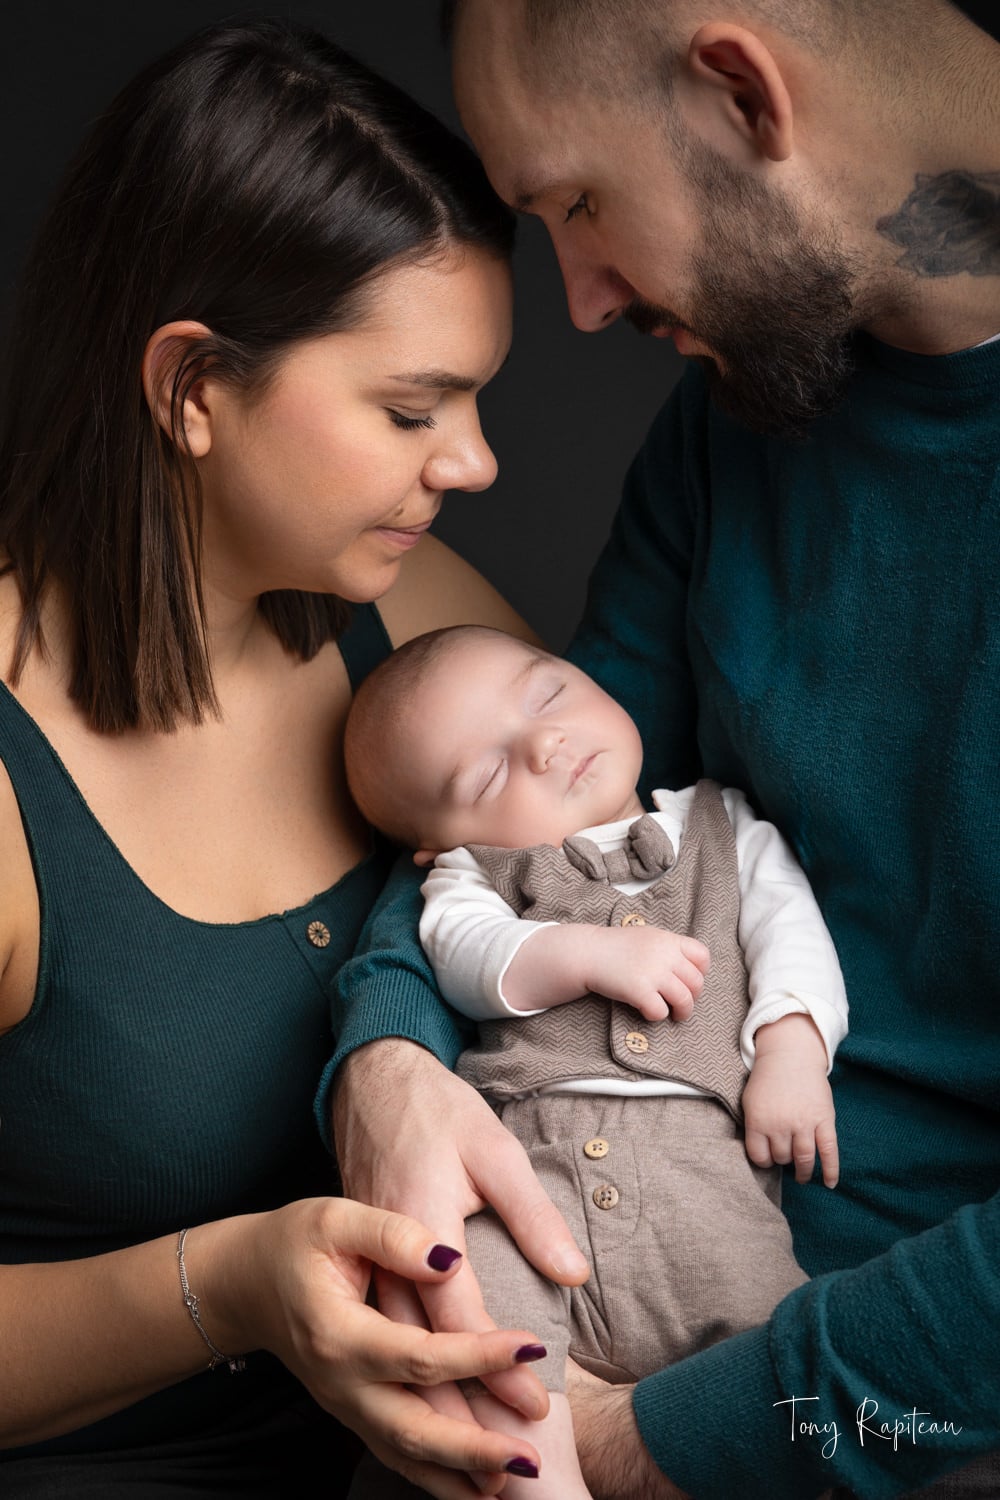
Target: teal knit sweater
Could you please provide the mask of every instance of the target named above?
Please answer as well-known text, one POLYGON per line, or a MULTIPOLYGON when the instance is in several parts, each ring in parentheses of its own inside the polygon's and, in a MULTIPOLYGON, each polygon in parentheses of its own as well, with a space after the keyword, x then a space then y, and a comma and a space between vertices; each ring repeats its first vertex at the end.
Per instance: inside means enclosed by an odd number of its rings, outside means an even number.
MULTIPOLYGON (((833 1075, 842 1161, 840 1187, 786 1185, 785 1203, 801 1262, 815 1279, 780 1303, 768 1324, 689 1358, 638 1385, 634 1404, 644 1439, 662 1469, 698 1500, 753 1494, 791 1500, 843 1483, 867 1498, 899 1494, 1000 1443, 1000 1090, 1000 343, 944 358, 916 357, 863 338, 850 399, 800 444, 750 435, 709 409, 702 374, 693 367, 661 413, 630 472, 611 538, 594 573, 585 616, 569 654, 627 706, 646 744, 645 785, 686 786, 703 774, 740 787, 792 843, 814 887, 844 966, 852 1015, 833 1075)), ((341 972, 341 1051, 388 1032, 421 1040, 451 1065, 461 1041, 453 1018, 435 998, 415 939, 418 883, 402 868, 358 958, 341 972)))

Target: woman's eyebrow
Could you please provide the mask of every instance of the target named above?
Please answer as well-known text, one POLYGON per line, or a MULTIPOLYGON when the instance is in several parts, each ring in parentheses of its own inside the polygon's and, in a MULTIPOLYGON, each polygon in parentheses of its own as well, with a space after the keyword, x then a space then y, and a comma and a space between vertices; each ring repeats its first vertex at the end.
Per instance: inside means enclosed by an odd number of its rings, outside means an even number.
MULTIPOLYGON (((437 390, 447 390, 470 391, 478 389, 483 382, 482 378, 470 375, 465 375, 439 368, 428 369, 398 373, 388 376, 391 380, 437 390)), ((506 365, 510 357, 509 347, 498 369, 506 365)))
POLYGON ((474 376, 465 376, 439 369, 393 374, 389 378, 400 382, 437 390, 450 390, 469 391, 477 388, 479 382, 474 376))

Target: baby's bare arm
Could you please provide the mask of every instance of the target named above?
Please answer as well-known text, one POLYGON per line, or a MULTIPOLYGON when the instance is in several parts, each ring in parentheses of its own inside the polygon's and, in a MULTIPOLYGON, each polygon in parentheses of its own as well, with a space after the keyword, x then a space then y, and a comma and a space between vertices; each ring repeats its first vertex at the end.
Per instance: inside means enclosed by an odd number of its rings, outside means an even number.
POLYGON ((531 1011, 550 1008, 596 993, 635 1008, 648 1020, 661 1020, 671 1015, 678 1021, 689 1016, 702 989, 709 964, 709 951, 699 940, 649 926, 620 928, 568 923, 544 927, 533 933, 518 949, 503 978, 504 997, 514 1010, 531 1011))

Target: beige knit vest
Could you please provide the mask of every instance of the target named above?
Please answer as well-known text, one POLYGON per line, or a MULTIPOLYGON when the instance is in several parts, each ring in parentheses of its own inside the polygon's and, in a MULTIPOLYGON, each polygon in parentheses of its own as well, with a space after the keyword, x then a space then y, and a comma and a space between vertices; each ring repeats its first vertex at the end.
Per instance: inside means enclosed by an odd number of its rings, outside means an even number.
POLYGON ((571 864, 562 850, 549 845, 517 850, 474 845, 468 847, 506 902, 522 917, 533 920, 634 926, 638 920, 699 938, 709 948, 712 963, 701 995, 687 1021, 648 1021, 631 1008, 594 994, 524 1019, 485 1021, 479 1026, 479 1045, 462 1053, 456 1071, 477 1089, 500 1099, 516 1097, 557 1082, 603 1078, 633 1081, 643 1076, 689 1083, 719 1099, 738 1121, 742 1119, 740 1100, 747 1074, 739 1048, 739 1035, 748 1007, 747 971, 738 938, 739 905, 738 866, 734 833, 717 783, 702 779, 697 786, 675 865, 640 893, 627 896, 605 881, 592 879, 571 864))

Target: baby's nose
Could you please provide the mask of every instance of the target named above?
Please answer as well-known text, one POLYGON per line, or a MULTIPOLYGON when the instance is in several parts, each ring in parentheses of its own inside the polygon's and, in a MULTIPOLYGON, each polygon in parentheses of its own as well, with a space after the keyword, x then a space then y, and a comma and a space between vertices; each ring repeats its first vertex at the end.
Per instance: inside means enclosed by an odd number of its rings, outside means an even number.
POLYGON ((527 760, 532 771, 542 775, 548 768, 553 757, 558 751, 563 738, 560 732, 552 727, 534 732, 529 737, 527 747, 527 760))

